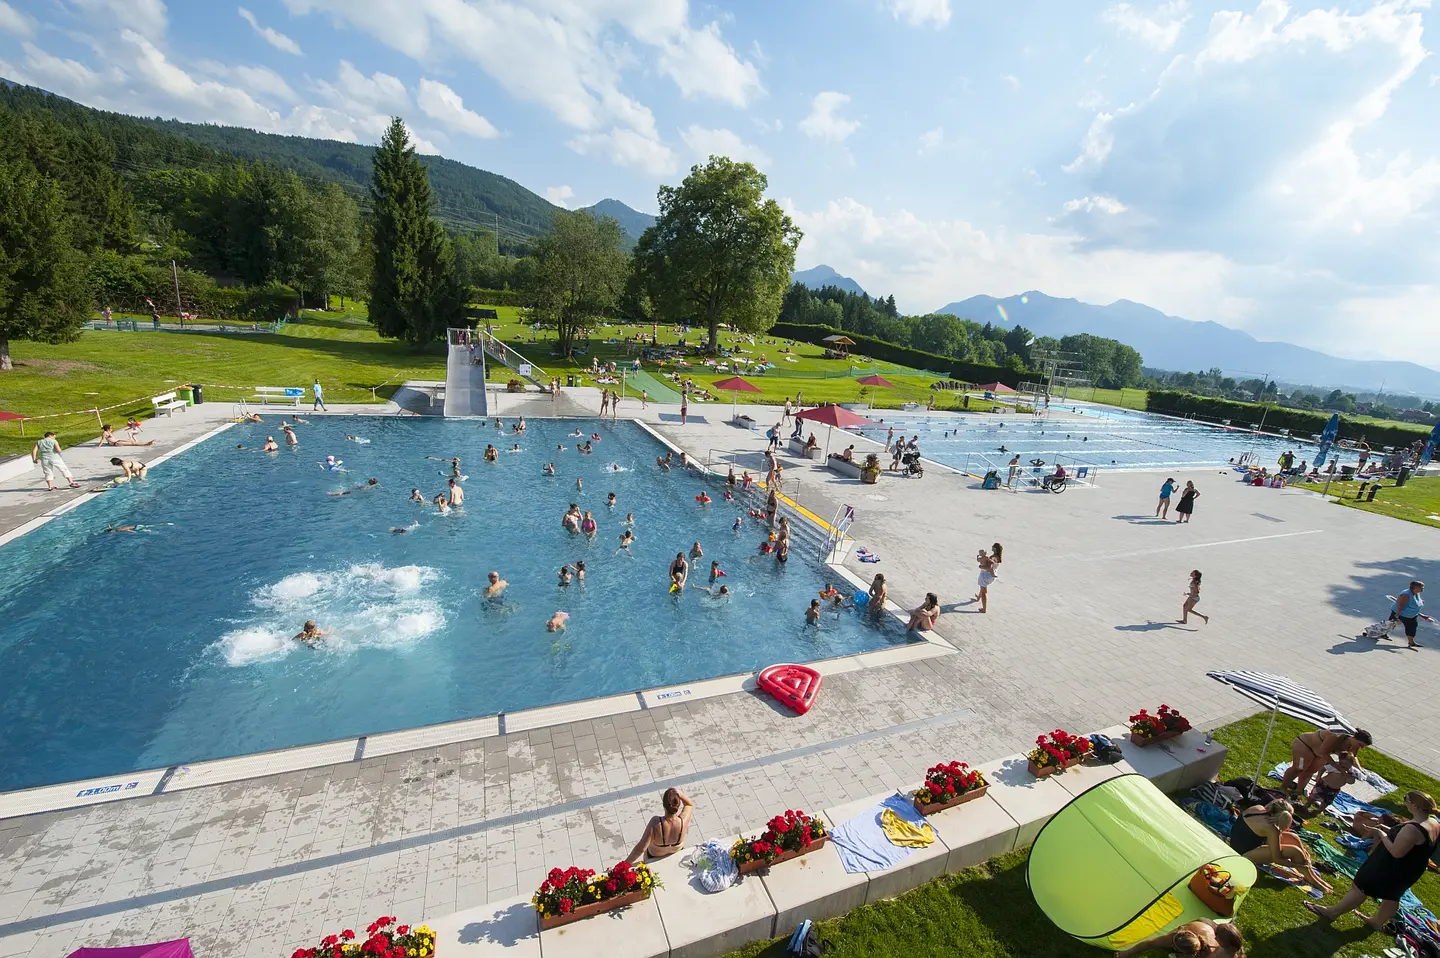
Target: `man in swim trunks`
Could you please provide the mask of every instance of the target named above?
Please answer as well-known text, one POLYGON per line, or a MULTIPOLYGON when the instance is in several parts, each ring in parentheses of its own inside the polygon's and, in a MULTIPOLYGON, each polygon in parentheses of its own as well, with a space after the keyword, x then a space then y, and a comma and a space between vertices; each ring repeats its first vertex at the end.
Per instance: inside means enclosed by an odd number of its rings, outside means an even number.
POLYGON ((620 539, 620 545, 615 554, 617 555, 622 551, 633 558, 633 554, 630 549, 636 539, 633 534, 629 529, 625 529, 622 533, 620 539))
POLYGON ((289 424, 282 424, 282 430, 286 436, 287 445, 291 447, 297 447, 299 443, 296 435, 292 428, 289 424))
POLYGON ((487 444, 483 457, 485 462, 496 462, 498 459, 498 452, 493 445, 487 444))
POLYGON ((543 474, 547 476, 554 477, 555 475, 555 468, 553 462, 551 463, 546 463, 543 470, 543 474))
POLYGON ((488 601, 497 602, 502 601, 504 591, 508 586, 508 582, 500 577, 499 572, 491 571, 488 575, 488 584, 483 591, 483 595, 488 601))
POLYGON ((333 496, 347 496, 357 491, 374 488, 378 487, 378 479, 373 477, 368 479, 365 483, 358 484, 350 489, 341 491, 333 491, 326 494, 333 496))
POLYGON ((449 500, 451 505, 457 508, 463 505, 465 496, 463 489, 456 479, 452 478, 447 481, 447 487, 449 491, 449 500))
POLYGON ((568 613, 563 611, 557 611, 546 623, 546 629, 550 632, 566 631, 568 617, 568 613))
POLYGON ((819 625, 821 616, 821 604, 819 599, 812 599, 805 613, 806 623, 810 625, 819 625))

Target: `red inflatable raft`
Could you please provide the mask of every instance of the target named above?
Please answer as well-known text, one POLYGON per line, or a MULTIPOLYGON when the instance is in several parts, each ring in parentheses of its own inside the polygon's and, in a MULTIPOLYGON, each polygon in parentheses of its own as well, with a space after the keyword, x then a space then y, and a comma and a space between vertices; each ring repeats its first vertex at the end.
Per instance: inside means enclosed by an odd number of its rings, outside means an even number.
POLYGON ((808 666, 792 664, 777 664, 764 669, 759 675, 757 685, 776 699, 799 714, 805 714, 813 705, 823 682, 821 674, 808 666))

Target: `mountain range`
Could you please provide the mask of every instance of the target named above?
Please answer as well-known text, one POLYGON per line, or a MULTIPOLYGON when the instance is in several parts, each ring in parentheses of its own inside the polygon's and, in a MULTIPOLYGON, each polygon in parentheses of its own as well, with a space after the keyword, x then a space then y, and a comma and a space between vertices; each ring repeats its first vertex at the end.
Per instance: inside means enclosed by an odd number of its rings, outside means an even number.
POLYGON ((591 206, 579 210, 597 216, 610 216, 616 220, 629 239, 632 247, 643 232, 655 223, 656 216, 635 210, 622 202, 611 198, 606 198, 591 206))
POLYGON ((815 291, 826 286, 834 286, 852 293, 868 295, 864 289, 854 280, 839 273, 828 265, 821 264, 809 269, 792 273, 792 283, 800 283, 815 291))
POLYGON ((1061 336, 1084 333, 1115 339, 1139 351, 1146 367, 1178 371, 1196 371, 1218 367, 1230 375, 1246 372, 1284 383, 1371 391, 1383 385, 1386 392, 1440 398, 1440 371, 1409 362, 1350 360, 1287 343, 1257 340, 1247 333, 1208 321, 1194 321, 1168 315, 1149 306, 1121 299, 1103 306, 1031 292, 1004 298, 978 295, 940 307, 935 312, 998 325, 1021 325, 1038 335, 1061 336))

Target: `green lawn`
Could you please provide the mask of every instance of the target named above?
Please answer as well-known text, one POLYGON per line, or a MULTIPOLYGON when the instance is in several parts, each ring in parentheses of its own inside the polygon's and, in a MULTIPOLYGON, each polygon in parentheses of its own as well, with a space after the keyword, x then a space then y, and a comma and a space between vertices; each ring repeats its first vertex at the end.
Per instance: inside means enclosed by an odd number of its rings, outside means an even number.
MULTIPOLYGON (((1430 517, 1440 514, 1440 477, 1411 478, 1403 488, 1397 488, 1391 483, 1384 484, 1374 501, 1356 501, 1354 497, 1361 483, 1353 480, 1347 482, 1332 481, 1329 494, 1338 505, 1402 519, 1424 525, 1440 528, 1440 521, 1430 517)), ((1297 487, 1319 492, 1325 490, 1323 483, 1298 483, 1297 487)))
MULTIPOLYGON (((371 402, 373 386, 382 401, 406 378, 444 379, 446 358, 440 344, 422 351, 379 338, 360 312, 353 310, 325 313, 306 312, 302 321, 288 325, 278 334, 86 331, 76 343, 54 346, 25 342, 12 342, 15 370, 0 374, 0 410, 35 416, 122 404, 101 414, 105 421, 120 425, 130 413, 148 415, 153 410, 147 398, 189 382, 203 383, 207 402, 233 403, 252 395, 254 385, 308 386, 318 375, 332 401, 371 402)), ((23 439, 17 421, 0 421, 0 457, 28 451, 40 432, 55 428, 64 446, 99 435, 95 413, 83 413, 27 422, 23 439)))
MULTIPOLYGON (((878 955, 962 955, 968 958, 1029 958, 1033 956, 1091 958, 1105 953, 1060 934, 1037 907, 1025 883, 1026 851, 996 858, 982 866, 937 880, 893 900, 865 906, 838 920, 822 923, 818 933, 833 944, 836 958, 867 958, 878 955)), ((1378 954, 1394 941, 1364 928, 1357 919, 1347 915, 1329 928, 1313 923, 1300 892, 1264 876, 1242 904, 1237 921, 1245 935, 1250 958, 1355 958, 1366 953, 1378 954)), ((1268 713, 1216 730, 1215 735, 1231 749, 1221 777, 1253 776, 1268 722, 1268 713)), ((1363 762, 1397 784, 1400 789, 1380 804, 1399 810, 1399 800, 1411 787, 1437 794, 1440 782, 1367 748, 1363 762)), ((1283 717, 1277 721, 1267 764, 1285 758, 1290 738, 1310 727, 1283 717)), ((731 958, 782 958, 786 941, 756 943, 732 954, 731 958)), ((1440 906, 1440 879, 1432 871, 1413 890, 1433 910, 1440 906)), ((1349 886, 1345 878, 1331 879, 1339 895, 1349 886)))

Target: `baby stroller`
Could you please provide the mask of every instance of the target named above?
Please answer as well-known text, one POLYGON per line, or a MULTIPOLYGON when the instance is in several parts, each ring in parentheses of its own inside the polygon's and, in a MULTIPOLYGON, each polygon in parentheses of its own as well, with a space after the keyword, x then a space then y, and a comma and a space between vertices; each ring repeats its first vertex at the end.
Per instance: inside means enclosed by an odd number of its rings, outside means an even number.
POLYGON ((906 451, 902 456, 901 461, 903 474, 910 476, 919 477, 923 476, 923 467, 921 464, 921 454, 917 451, 906 451))

